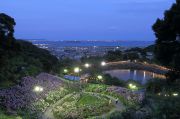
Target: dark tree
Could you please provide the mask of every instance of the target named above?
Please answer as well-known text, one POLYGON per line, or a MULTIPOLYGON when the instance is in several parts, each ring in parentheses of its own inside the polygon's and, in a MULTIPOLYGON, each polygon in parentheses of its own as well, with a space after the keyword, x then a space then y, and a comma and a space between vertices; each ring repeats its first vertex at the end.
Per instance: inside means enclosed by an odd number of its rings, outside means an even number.
POLYGON ((14 19, 7 15, 3 13, 0 13, 0 47, 4 47, 7 48, 12 47, 15 40, 14 37, 14 27, 16 24, 14 20, 14 19))
POLYGON ((178 71, 180 71, 180 33, 180 0, 176 0, 176 3, 172 5, 172 6, 169 10, 165 11, 163 19, 157 19, 157 20, 153 26, 154 27, 152 27, 155 33, 156 38, 155 51, 155 55, 158 60, 163 64, 172 68, 178 71))
POLYGON ((107 55, 105 57, 106 60, 109 61, 118 61, 122 60, 122 52, 118 50, 114 51, 108 51, 107 55))

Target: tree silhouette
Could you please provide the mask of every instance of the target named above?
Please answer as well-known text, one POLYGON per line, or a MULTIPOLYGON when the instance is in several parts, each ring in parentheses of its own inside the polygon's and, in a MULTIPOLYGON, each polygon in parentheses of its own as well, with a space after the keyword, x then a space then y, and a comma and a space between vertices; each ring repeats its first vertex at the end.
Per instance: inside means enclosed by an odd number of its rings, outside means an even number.
POLYGON ((7 15, 3 13, 0 13, 0 47, 8 48, 12 47, 15 40, 14 37, 14 27, 16 24, 14 20, 14 19, 7 15))
POLYGON ((176 0, 176 1, 169 10, 165 11, 163 19, 157 19, 157 20, 153 26, 154 27, 152 27, 155 33, 156 38, 155 53, 156 58, 163 64, 169 66, 174 69, 180 71, 180 39, 179 41, 180 37, 180 0, 176 0))

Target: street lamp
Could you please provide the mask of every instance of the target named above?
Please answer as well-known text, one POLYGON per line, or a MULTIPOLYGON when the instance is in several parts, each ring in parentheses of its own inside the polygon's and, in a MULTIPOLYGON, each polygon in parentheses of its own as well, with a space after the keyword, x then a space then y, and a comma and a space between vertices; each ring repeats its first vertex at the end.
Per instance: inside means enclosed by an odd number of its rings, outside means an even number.
MULTIPOLYGON (((75 67, 74 69, 74 73, 78 73, 77 74, 79 77, 79 72, 82 70, 78 67, 75 67)), ((74 76, 74 81, 75 79, 75 74, 74 76)))
POLYGON ((100 80, 104 78, 100 75, 99 75, 96 77, 100 80))
POLYGON ((43 90, 44 89, 40 86, 35 86, 34 88, 34 92, 42 92, 43 90))
POLYGON ((129 84, 129 87, 132 87, 133 85, 134 84, 129 84))
POLYGON ((101 66, 105 66, 106 64, 106 62, 102 61, 101 64, 101 66))
POLYGON ((173 96, 178 96, 178 93, 173 93, 173 96))
POLYGON ((90 64, 86 63, 84 66, 87 68, 91 67, 90 66, 90 64))
POLYGON ((77 73, 81 72, 80 71, 79 67, 75 67, 77 68, 74 68, 74 72, 77 73))
POLYGON ((64 69, 64 73, 68 73, 68 70, 66 69, 64 69))
POLYGON ((133 90, 137 89, 137 86, 133 84, 129 84, 129 88, 133 90))

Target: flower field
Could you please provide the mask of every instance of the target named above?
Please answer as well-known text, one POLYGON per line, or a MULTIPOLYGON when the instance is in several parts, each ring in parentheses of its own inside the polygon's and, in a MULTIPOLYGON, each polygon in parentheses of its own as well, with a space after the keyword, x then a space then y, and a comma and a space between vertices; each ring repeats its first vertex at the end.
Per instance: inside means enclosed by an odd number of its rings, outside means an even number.
POLYGON ((76 93, 64 101, 54 108, 53 112, 56 118, 58 119, 62 119, 76 118, 80 119, 92 117, 99 115, 101 115, 105 113, 108 113, 114 106, 110 103, 108 98, 102 96, 85 93, 76 93))

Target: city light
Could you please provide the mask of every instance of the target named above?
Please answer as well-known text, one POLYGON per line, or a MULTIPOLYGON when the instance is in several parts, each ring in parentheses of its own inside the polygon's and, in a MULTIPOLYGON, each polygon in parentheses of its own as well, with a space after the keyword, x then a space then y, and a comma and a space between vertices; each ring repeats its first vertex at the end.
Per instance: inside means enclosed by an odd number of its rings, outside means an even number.
POLYGON ((43 90, 44 89, 40 86, 35 86, 34 88, 34 92, 42 92, 43 90))
POLYGON ((178 93, 173 93, 173 96, 178 96, 178 93))
POLYGON ((74 68, 74 72, 77 73, 81 72, 80 71, 79 67, 75 67, 77 68, 74 68))
POLYGON ((101 66, 105 66, 106 64, 107 63, 103 61, 102 63, 101 61, 101 66))
POLYGON ((90 66, 90 64, 86 63, 84 66, 87 68, 91 67, 90 66))
POLYGON ((66 69, 64 69, 64 73, 68 73, 68 70, 66 69))
POLYGON ((100 80, 104 78, 100 75, 99 75, 96 77, 100 80))

